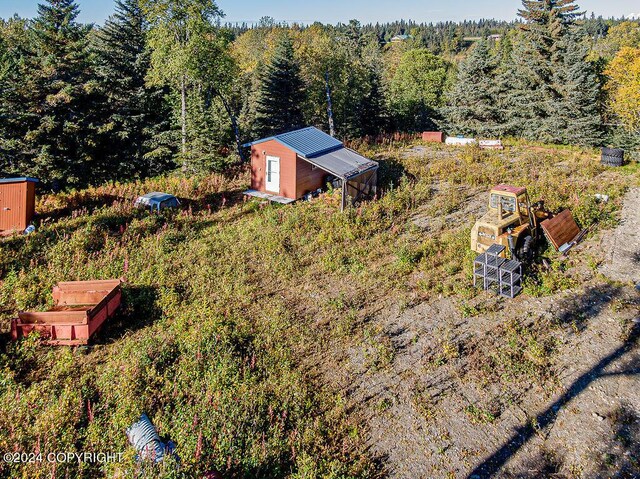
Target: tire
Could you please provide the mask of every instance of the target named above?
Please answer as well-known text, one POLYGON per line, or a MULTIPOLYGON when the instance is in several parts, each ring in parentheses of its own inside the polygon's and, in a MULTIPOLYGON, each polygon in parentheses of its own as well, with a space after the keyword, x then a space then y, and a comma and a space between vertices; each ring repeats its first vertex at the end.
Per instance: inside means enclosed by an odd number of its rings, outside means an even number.
POLYGON ((611 148, 603 147, 602 150, 602 155, 611 157, 624 158, 624 151, 623 149, 611 148))
POLYGON ((517 253, 519 261, 528 262, 532 262, 534 255, 533 238, 528 234, 522 241, 520 245, 517 249, 517 253))
POLYGON ((601 163, 606 166, 611 166, 616 167, 624 165, 624 150, 615 148, 608 148, 604 147, 602 150, 601 163))
POLYGON ((604 155, 602 155, 601 161, 601 165, 602 164, 606 166, 617 167, 623 166, 624 162, 623 158, 604 155))

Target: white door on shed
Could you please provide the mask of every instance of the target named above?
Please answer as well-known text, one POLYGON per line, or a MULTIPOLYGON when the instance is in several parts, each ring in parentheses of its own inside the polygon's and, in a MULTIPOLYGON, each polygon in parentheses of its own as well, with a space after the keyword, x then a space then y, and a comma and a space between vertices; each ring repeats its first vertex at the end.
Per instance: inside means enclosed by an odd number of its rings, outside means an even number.
POLYGON ((273 192, 279 194, 280 190, 280 158, 276 157, 268 156, 266 158, 266 184, 265 189, 270 192, 273 192))

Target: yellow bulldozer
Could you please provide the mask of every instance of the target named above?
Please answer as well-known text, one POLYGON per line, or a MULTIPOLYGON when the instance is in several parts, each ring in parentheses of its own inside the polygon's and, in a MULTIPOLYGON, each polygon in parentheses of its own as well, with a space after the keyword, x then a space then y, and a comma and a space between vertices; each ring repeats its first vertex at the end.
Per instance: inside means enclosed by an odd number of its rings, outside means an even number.
POLYGON ((549 219, 554 215, 545 209, 543 200, 531 205, 526 188, 506 185, 499 185, 491 190, 487 213, 478 220, 471 231, 471 249, 478 253, 484 253, 492 244, 499 244, 505 247, 505 254, 509 251, 510 257, 527 263, 533 259, 536 247, 543 235, 541 226, 542 221, 549 219))

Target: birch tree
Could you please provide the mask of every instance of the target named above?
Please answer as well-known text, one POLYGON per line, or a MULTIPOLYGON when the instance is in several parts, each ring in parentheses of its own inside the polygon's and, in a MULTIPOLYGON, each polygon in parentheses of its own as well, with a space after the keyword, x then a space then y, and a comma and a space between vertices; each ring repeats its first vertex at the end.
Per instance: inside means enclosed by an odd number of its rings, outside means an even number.
POLYGON ((201 63, 203 56, 207 54, 208 38, 215 35, 215 21, 222 16, 222 12, 213 0, 142 0, 141 3, 150 25, 148 44, 151 50, 151 67, 147 76, 147 82, 151 85, 168 85, 179 91, 180 101, 181 148, 183 156, 187 153, 188 132, 187 127, 187 99, 190 89, 197 85, 202 77, 201 63))

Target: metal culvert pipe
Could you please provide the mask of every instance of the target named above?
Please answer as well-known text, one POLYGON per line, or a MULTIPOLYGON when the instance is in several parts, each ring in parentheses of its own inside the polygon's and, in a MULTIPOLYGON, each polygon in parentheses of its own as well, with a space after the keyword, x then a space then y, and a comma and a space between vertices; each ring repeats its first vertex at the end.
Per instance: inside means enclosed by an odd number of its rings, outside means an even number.
POLYGON ((163 460, 165 453, 165 447, 160 438, 155 427, 146 414, 142 414, 138 422, 135 423, 126 430, 127 437, 132 445, 138 452, 140 459, 145 460, 151 460, 156 463, 163 460))

